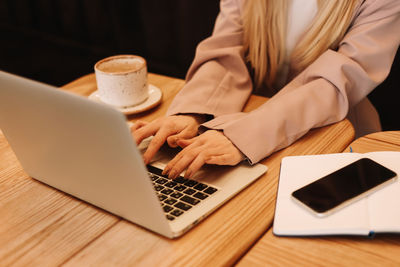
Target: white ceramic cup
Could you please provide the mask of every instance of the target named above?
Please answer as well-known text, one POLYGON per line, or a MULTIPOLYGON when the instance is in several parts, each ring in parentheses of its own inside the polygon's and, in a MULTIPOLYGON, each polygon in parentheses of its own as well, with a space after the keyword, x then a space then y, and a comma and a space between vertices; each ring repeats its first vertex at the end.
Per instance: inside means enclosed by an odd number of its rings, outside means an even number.
POLYGON ((145 59, 139 56, 131 55, 118 55, 103 59, 96 63, 94 67, 96 76, 98 95, 101 101, 108 104, 118 107, 128 107, 137 105, 145 101, 148 97, 147 67, 145 59))

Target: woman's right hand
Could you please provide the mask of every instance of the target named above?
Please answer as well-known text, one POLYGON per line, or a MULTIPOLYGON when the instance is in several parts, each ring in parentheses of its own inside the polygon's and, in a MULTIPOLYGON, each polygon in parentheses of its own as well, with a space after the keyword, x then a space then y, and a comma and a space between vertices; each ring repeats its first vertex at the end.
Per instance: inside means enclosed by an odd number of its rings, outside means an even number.
POLYGON ((205 121, 205 116, 198 114, 187 114, 183 115, 175 115, 159 118, 149 123, 141 121, 135 122, 131 128, 133 136, 137 144, 141 144, 142 140, 150 136, 154 135, 143 157, 145 164, 148 164, 163 144, 167 141, 168 145, 172 147, 177 147, 177 141, 193 138, 197 135, 199 125, 205 121))

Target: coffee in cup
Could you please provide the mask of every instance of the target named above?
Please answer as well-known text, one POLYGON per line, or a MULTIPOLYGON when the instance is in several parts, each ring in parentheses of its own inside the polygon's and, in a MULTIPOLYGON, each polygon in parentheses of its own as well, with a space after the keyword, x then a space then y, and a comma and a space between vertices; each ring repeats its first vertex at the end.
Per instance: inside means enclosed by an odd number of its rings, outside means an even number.
POLYGON ((103 59, 96 63, 94 68, 95 70, 98 93, 98 95, 102 102, 118 107, 128 107, 137 105, 145 101, 148 97, 147 67, 145 59, 139 56, 133 55, 118 55, 103 59))

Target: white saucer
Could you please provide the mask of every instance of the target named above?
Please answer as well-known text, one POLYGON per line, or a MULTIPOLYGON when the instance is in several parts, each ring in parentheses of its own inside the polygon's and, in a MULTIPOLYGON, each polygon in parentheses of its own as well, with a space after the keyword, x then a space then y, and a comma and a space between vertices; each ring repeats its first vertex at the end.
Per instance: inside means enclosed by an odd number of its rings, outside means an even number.
MULTIPOLYGON (((154 107, 160 103, 162 98, 162 91, 157 87, 151 84, 150 83, 148 87, 149 93, 149 97, 143 102, 139 104, 134 106, 123 107, 119 107, 111 106, 119 110, 126 115, 134 114, 142 112, 150 109, 154 107)), ((95 91, 89 95, 88 99, 92 100, 99 103, 103 103, 106 104, 100 98, 97 90, 95 91)))

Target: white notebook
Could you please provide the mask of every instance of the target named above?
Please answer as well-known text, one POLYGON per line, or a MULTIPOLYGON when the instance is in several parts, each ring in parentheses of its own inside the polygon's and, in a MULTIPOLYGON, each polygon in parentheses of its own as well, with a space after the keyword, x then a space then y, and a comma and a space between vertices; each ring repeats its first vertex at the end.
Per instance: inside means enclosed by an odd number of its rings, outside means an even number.
POLYGON ((291 196, 292 192, 302 187, 307 184, 324 176, 361 158, 369 158, 392 170, 398 174, 400 173, 400 152, 371 152, 362 154, 358 153, 347 153, 305 156, 298 156, 286 157, 282 159, 275 214, 273 229, 274 234, 280 236, 345 235, 372 235, 375 233, 400 233, 400 181, 398 179, 368 196, 361 199, 345 207, 326 217, 320 217, 316 216, 294 201, 291 196))

